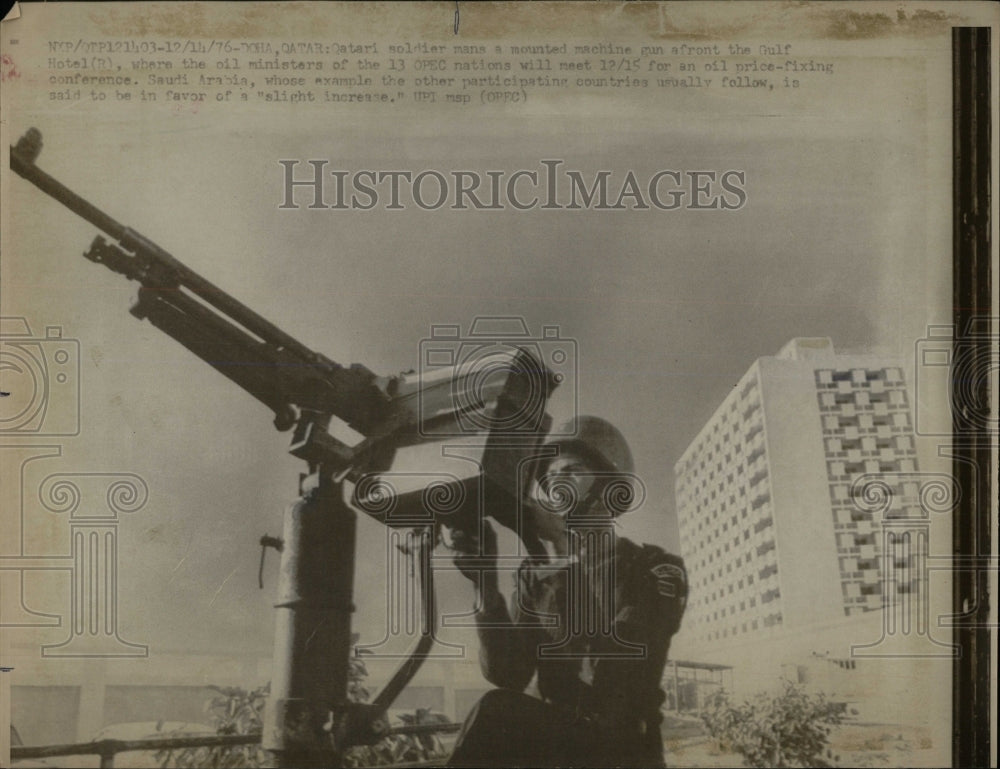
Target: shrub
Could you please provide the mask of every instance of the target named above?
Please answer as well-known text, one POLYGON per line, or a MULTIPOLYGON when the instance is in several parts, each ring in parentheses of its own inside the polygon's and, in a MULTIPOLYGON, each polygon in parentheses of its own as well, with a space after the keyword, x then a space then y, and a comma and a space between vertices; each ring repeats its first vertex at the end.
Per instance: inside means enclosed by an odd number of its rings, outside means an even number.
POLYGON ((841 723, 843 716, 843 704, 828 701, 823 695, 808 695, 798 686, 787 682, 779 694, 761 694, 734 705, 725 691, 720 691, 710 698, 701 715, 708 731, 725 748, 741 754, 747 767, 830 767, 839 757, 832 754, 827 744, 832 727, 841 723))
MULTIPOLYGON (((207 687, 216 693, 205 705, 205 709, 216 729, 217 735, 252 735, 262 733, 262 714, 270 688, 270 683, 249 691, 238 687, 207 687)), ((161 767, 175 767, 179 769, 224 769, 239 767, 267 767, 267 756, 259 744, 234 747, 204 747, 180 749, 168 749, 157 752, 155 758, 161 767)))

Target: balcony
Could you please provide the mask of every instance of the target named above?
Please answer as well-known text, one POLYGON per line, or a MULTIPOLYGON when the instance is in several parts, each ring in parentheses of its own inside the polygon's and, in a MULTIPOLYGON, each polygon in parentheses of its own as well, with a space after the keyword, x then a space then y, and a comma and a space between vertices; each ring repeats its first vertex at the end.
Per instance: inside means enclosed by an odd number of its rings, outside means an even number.
POLYGON ((753 530, 755 534, 758 534, 769 528, 773 525, 773 520, 770 516, 754 524, 753 530))

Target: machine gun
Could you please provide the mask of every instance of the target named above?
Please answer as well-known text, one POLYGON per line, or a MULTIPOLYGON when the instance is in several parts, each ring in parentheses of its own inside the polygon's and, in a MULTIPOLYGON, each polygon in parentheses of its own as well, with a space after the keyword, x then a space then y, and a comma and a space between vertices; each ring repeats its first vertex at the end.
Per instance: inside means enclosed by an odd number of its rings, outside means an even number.
MULTIPOLYGON (((441 526, 472 530, 484 515, 515 506, 521 494, 519 474, 550 424, 544 405, 559 380, 525 348, 512 352, 500 377, 495 359, 488 361, 488 375, 474 362, 425 376, 409 374, 381 378, 359 363, 345 367, 310 349, 205 279, 144 236, 122 225, 35 165, 42 146, 41 133, 32 127, 10 150, 10 168, 117 242, 113 243, 98 235, 83 256, 141 284, 132 314, 153 324, 271 409, 278 430, 293 430, 290 452, 307 462, 309 472, 300 479, 300 497, 285 513, 283 537, 261 539, 282 552, 271 699, 263 740, 282 766, 328 766, 338 764, 345 746, 377 736, 371 726, 413 676, 434 639, 433 598, 427 559, 441 526), (390 468, 397 448, 464 432, 458 425, 472 414, 503 427, 488 430, 479 477, 453 484, 466 501, 443 519, 429 520, 420 541, 425 613, 422 635, 413 653, 362 715, 347 702, 347 675, 350 650, 356 512, 366 507, 346 503, 343 482, 369 479, 390 468), (336 417, 364 436, 358 444, 350 446, 331 435, 328 428, 336 417), (490 507, 485 501, 499 498, 503 503, 490 507)), ((401 504, 420 507, 421 496, 401 495, 401 504)), ((403 516, 401 524, 382 517, 384 524, 413 526, 413 518, 403 516)))
MULTIPOLYGON (((83 256, 140 283, 137 301, 130 311, 138 318, 147 320, 270 408, 278 430, 297 429, 291 452, 307 461, 361 468, 372 470, 389 467, 392 448, 419 442, 427 435, 448 433, 447 423, 457 420, 464 409, 490 410, 501 396, 505 383, 493 377, 475 381, 478 373, 473 365, 451 377, 435 376, 429 386, 413 374, 381 378, 359 363, 344 367, 298 341, 202 277, 140 233, 121 224, 41 170, 35 163, 42 147, 41 133, 32 127, 10 150, 10 168, 118 242, 114 244, 98 235, 83 256), (366 439, 352 448, 326 434, 324 420, 337 416, 366 439), (374 459, 377 444, 390 453, 374 459), (476 393, 462 398, 462 390, 475 387, 476 393)), ((513 369, 541 381, 533 396, 542 404, 557 384, 551 372, 528 355, 510 363, 513 369)))

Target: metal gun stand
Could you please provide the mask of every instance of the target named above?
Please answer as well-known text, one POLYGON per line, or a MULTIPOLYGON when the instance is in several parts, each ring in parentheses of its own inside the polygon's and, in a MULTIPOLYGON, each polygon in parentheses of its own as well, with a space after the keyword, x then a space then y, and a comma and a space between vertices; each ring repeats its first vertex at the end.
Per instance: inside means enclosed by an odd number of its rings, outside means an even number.
POLYGON ((335 737, 344 735, 344 719, 328 724, 331 711, 346 716, 349 656, 351 652, 351 623, 357 514, 343 501, 343 482, 334 480, 334 469, 321 462, 302 480, 301 497, 285 510, 281 548, 281 564, 276 603, 276 619, 271 690, 263 736, 263 747, 274 752, 280 767, 340 766, 343 747, 335 737))
POLYGON ((348 455, 365 456, 378 442, 377 438, 364 441, 354 451, 328 434, 329 417, 312 414, 299 421, 290 453, 308 460, 310 473, 300 479, 300 496, 285 512, 282 539, 273 545, 281 550, 271 691, 261 745, 275 755, 279 767, 341 767, 345 748, 377 741, 389 726, 383 719, 386 710, 414 676, 434 643, 436 611, 430 557, 433 546, 433 527, 428 525, 419 540, 418 558, 421 589, 421 636, 412 652, 370 704, 347 701, 355 561, 357 512, 344 500, 344 481, 356 481, 360 474, 345 461, 348 455))

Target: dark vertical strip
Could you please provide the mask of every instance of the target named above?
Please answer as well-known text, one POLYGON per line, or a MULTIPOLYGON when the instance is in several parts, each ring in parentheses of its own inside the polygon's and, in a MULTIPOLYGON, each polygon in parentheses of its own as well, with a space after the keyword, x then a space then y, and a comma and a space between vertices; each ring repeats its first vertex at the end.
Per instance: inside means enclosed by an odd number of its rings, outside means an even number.
POLYGON ((955 610, 959 617, 954 634, 961 653, 954 666, 954 734, 953 761, 959 767, 988 766, 990 758, 990 654, 988 572, 985 564, 991 548, 991 481, 989 421, 989 376, 995 335, 991 342, 990 194, 991 101, 990 96, 990 28, 981 27, 953 28, 953 201, 953 303, 955 338, 951 376, 954 449, 953 467, 955 484, 962 497, 954 525, 953 554, 970 565, 955 572, 955 610))

